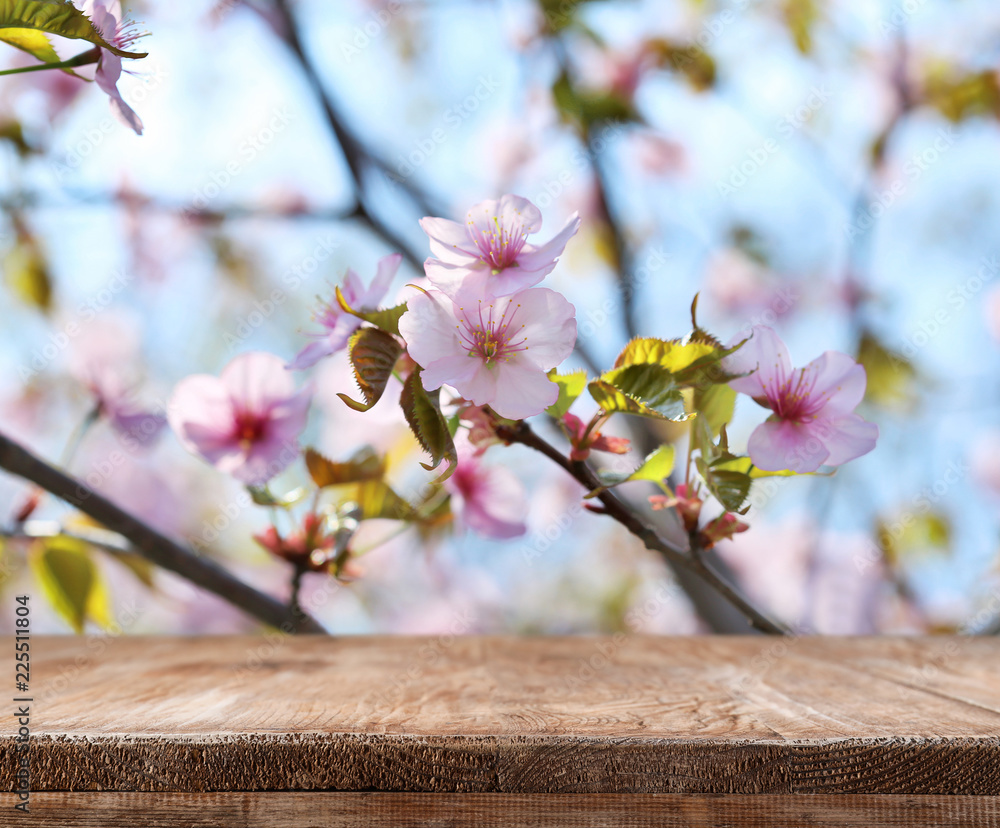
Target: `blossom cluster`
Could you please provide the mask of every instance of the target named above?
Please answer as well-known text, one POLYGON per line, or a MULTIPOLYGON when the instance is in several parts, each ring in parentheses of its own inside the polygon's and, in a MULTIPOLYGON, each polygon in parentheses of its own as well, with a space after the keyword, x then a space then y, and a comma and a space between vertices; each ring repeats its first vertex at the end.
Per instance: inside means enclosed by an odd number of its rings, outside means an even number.
POLYGON ((277 498, 266 490, 267 483, 302 454, 298 442, 307 424, 312 385, 297 386, 293 374, 345 350, 364 400, 340 395, 351 408, 365 412, 380 400, 393 377, 401 383, 400 408, 420 447, 432 457, 431 468, 448 463, 422 503, 408 503, 386 482, 387 459, 366 447, 346 461, 334 462, 307 448, 303 456, 317 490, 310 510, 283 534, 274 525, 256 537, 260 545, 303 570, 328 571, 340 578, 351 553, 347 547, 333 559, 329 554, 341 504, 316 507, 325 488, 350 485, 362 519, 385 518, 413 522, 425 533, 451 523, 500 540, 527 531, 525 490, 517 477, 501 465, 484 463, 486 449, 503 443, 516 421, 547 413, 569 443, 568 464, 587 464, 593 452, 626 457, 632 452, 631 440, 608 433, 604 426, 615 415, 689 423, 687 477, 671 489, 674 447, 665 443, 627 474, 596 471, 602 490, 638 479, 658 484, 662 493, 649 498, 653 509, 674 509, 693 542, 706 549, 748 528, 740 519, 754 479, 772 474, 801 474, 841 465, 874 449, 879 429, 855 413, 866 391, 865 369, 845 354, 828 351, 801 369, 793 369, 787 349, 773 329, 758 326, 724 344, 698 326, 692 306, 693 331, 683 339, 636 339, 626 345, 611 369, 591 380, 584 371, 561 375, 555 370, 573 353, 577 332, 575 308, 559 291, 538 285, 552 272, 581 222, 575 213, 548 242, 537 245, 528 240, 542 228, 541 211, 524 197, 510 194, 472 206, 463 223, 429 216, 421 221, 432 254, 424 263, 425 282, 407 285, 398 304, 383 307, 403 261, 398 253, 382 258, 369 285, 351 269, 318 308, 311 340, 290 362, 260 351, 238 355, 218 376, 194 375, 175 388, 167 416, 182 445, 251 488, 259 504, 292 508, 295 498, 277 498), (747 456, 731 453, 726 430, 738 394, 746 395, 771 412, 749 437, 747 456), (589 421, 569 410, 586 388, 598 408, 589 421), (714 517, 702 517, 710 501, 722 507, 714 517))

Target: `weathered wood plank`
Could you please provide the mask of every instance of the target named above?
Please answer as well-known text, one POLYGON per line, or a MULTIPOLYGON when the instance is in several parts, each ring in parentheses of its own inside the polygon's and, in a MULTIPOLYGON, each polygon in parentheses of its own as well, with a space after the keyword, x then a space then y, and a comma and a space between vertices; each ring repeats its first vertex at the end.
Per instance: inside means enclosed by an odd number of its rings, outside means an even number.
POLYGON ((937 826, 1000 827, 1000 801, 997 797, 832 795, 799 796, 623 795, 396 794, 390 793, 210 793, 206 794, 66 793, 52 792, 33 796, 30 823, 37 828, 57 828, 71 824, 80 828, 134 828, 138 823, 148 828, 259 828, 423 828, 429 825, 451 828, 598 828, 626 825, 636 828, 720 828, 725 825, 746 828, 871 828, 933 828, 937 826))
MULTIPOLYGON (((91 640, 53 637, 33 640, 32 787, 36 790, 188 791, 315 790, 547 793, 860 793, 1000 795, 1000 642, 993 639, 794 639, 778 642, 753 638, 409 638, 275 639, 244 638, 91 640)), ((0 790, 14 790, 11 718, 0 728, 0 790)))

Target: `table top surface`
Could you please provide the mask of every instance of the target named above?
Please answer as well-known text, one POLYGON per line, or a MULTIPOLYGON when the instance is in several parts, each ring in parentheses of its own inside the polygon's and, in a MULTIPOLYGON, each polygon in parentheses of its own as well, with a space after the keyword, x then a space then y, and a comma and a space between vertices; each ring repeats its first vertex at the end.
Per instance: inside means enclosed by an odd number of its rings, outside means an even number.
MULTIPOLYGON (((989 638, 546 637, 270 637, 154 638, 32 637, 31 734, 36 790, 201 791, 324 790, 541 793, 880 793, 1000 795, 1000 640, 989 638)), ((0 788, 13 789, 16 718, 0 718, 0 788)))
POLYGON ((776 741, 857 737, 971 737, 1000 735, 1000 640, 968 638, 867 638, 655 637, 647 636, 534 638, 512 637, 274 637, 146 638, 92 639, 36 636, 32 647, 33 695, 41 707, 36 734, 157 734, 334 733, 463 736, 515 735, 776 741))

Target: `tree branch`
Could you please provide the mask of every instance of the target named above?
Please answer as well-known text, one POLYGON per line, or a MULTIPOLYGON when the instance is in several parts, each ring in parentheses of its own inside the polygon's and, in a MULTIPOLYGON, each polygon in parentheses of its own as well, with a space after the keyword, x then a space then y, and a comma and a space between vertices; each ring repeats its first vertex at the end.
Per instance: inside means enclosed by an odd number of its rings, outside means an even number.
POLYGON ((6 436, 0 433, 0 467, 35 484, 83 512, 109 529, 128 539, 140 555, 215 594, 264 623, 283 630, 319 634, 326 632, 318 622, 304 614, 296 614, 276 600, 237 579, 213 562, 202 557, 159 533, 80 482, 45 462, 6 436))
MULTIPOLYGON (((691 572, 709 584, 730 603, 742 612, 752 627, 766 634, 787 635, 791 632, 765 616, 715 573, 701 557, 702 550, 697 546, 697 539, 692 536, 690 553, 664 540, 649 526, 642 521, 610 490, 605 489, 597 497, 606 513, 644 543, 647 548, 660 554, 671 564, 691 572)), ((601 484, 589 467, 583 461, 571 461, 554 447, 535 433, 526 422, 521 421, 513 427, 503 426, 497 428, 498 436, 510 443, 519 443, 540 452, 557 464, 589 490, 598 489, 601 484)))

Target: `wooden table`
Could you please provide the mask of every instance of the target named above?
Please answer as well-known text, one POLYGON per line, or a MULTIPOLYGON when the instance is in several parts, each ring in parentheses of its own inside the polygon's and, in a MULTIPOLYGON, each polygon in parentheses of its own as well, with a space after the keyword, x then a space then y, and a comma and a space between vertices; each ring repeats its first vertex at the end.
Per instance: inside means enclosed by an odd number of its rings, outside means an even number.
MULTIPOLYGON (((32 638, 30 814, 34 825, 302 825, 651 826, 768 825, 1000 825, 1000 641, 991 638, 873 639, 723 637, 489 638, 293 638, 274 636, 258 638, 32 638)), ((5 716, 0 737, 2 791, 16 790, 16 717, 5 716)), ((4 793, 0 825, 13 824, 14 794, 4 793)))

